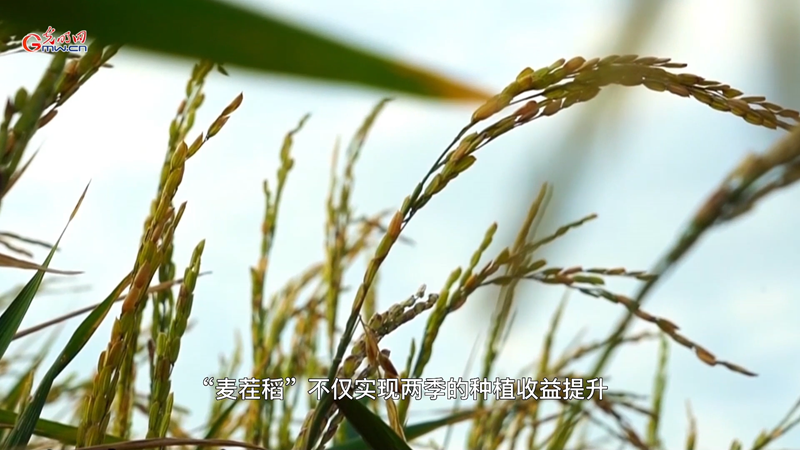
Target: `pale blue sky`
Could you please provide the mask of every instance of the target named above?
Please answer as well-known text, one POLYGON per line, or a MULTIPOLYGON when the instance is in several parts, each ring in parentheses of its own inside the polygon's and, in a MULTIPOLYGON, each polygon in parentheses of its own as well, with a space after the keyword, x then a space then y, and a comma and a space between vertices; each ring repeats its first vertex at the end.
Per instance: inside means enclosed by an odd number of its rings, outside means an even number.
MULTIPOLYGON (((478 153, 478 163, 422 211, 406 230, 417 246, 397 246, 382 268, 379 294, 380 310, 409 296, 423 283, 437 291, 454 267, 466 264, 488 225, 497 219, 501 237, 511 236, 532 195, 528 187, 556 181, 554 201, 562 213, 549 223, 561 224, 595 212, 600 218, 567 236, 546 253, 552 264, 648 269, 705 197, 746 152, 765 149, 784 132, 755 128, 734 116, 716 112, 695 101, 635 88, 606 90, 600 114, 618 110, 615 123, 605 123, 586 148, 576 149, 562 167, 581 167, 572 187, 558 184, 561 174, 554 164, 559 143, 573 128, 584 104, 524 127, 478 153)), ((203 376, 216 376, 217 356, 232 348, 235 329, 247 337, 249 326, 249 266, 255 263, 263 205, 261 179, 274 176, 281 138, 307 112, 313 114, 294 144, 295 168, 289 179, 268 281, 270 291, 322 255, 324 203, 331 149, 337 136, 348 139, 383 93, 258 75, 231 68, 231 78, 212 74, 206 86, 206 103, 196 122, 202 129, 242 90, 246 99, 222 131, 189 164, 178 198, 190 202, 178 232, 175 259, 181 273, 197 240, 207 239, 202 268, 215 273, 198 281, 193 317, 197 324, 182 348, 173 383, 177 401, 195 411, 193 425, 203 419, 214 392, 201 384, 203 376)), ((699 429, 699 449, 726 449, 735 436, 750 444, 761 428, 774 426, 800 393, 800 327, 796 269, 800 263, 798 191, 793 188, 765 200, 755 213, 709 234, 651 297, 645 309, 680 324, 685 334, 723 358, 760 373, 754 379, 702 364, 686 349, 673 346, 663 432, 668 448, 682 447, 687 423, 684 403, 691 398, 699 429)), ((35 137, 29 149, 42 148, 40 156, 3 205, 1 228, 44 240, 56 237, 86 181, 93 179, 88 196, 53 266, 86 271, 79 282, 93 285, 91 293, 39 298, 23 327, 100 300, 132 266, 144 218, 157 184, 170 120, 181 99, 191 64, 123 50, 110 70, 102 71, 62 108, 58 117, 35 137)), ((448 1, 359 2, 281 1, 260 6, 350 40, 435 68, 497 91, 526 66, 540 67, 579 54, 588 58, 627 50, 611 47, 629 2, 448 1)), ((690 64, 686 71, 731 84, 749 95, 763 95, 786 107, 800 108, 800 92, 780 89, 765 30, 775 29, 764 18, 773 16, 763 2, 674 1, 665 6, 650 40, 637 44, 640 54, 668 57, 690 64)), ((398 206, 468 117, 475 106, 445 105, 402 97, 387 106, 369 137, 357 170, 354 203, 361 213, 398 206)), ((509 342, 501 356, 500 375, 514 375, 536 356, 551 313, 564 291, 556 288, 527 289, 509 342)), ((485 333, 488 296, 477 296, 445 323, 426 376, 460 376, 477 332, 485 333)), ((587 340, 605 334, 623 311, 604 301, 573 294, 568 312, 572 320, 557 339, 561 349, 585 326, 587 340)), ((609 388, 648 394, 656 359, 655 343, 621 351, 609 372, 609 388)), ((33 88, 48 60, 45 56, 24 54, 0 59, 0 95, 9 96, 21 85, 33 88)), ((410 338, 420 338, 424 320, 403 328, 383 342, 397 361, 404 361, 410 338)), ((74 367, 93 367, 110 334, 110 318, 74 363, 74 367)), ((27 279, 29 273, 2 271, 5 286, 27 279)), ((786 436, 775 448, 798 448, 800 432, 786 436)), ((447 408, 449 401, 417 403, 417 411, 447 408)), ((357 284, 363 264, 347 275, 347 285, 357 284)), ((618 292, 633 293, 635 285, 613 283, 618 292)), ((14 344, 13 350, 32 343, 25 339, 14 344)), ((63 330, 70 333, 78 323, 72 320, 63 330)))

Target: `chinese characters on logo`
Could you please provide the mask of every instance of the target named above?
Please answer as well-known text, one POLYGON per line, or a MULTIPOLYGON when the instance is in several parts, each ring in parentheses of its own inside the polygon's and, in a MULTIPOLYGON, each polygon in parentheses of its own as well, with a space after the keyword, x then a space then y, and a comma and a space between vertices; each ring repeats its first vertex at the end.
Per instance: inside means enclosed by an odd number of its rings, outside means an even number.
POLYGON ((21 43, 23 50, 30 53, 43 52, 43 53, 68 52, 72 53, 79 52, 84 52, 88 50, 86 43, 87 35, 85 30, 72 34, 69 30, 56 37, 56 29, 48 25, 47 31, 40 35, 36 33, 29 33, 22 38, 21 43))

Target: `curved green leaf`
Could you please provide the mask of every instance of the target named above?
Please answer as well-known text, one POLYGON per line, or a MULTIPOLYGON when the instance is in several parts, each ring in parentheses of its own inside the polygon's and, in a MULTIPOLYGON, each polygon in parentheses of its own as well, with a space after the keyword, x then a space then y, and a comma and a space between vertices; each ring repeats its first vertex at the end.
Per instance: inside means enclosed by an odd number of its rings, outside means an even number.
POLYGON ((360 402, 351 398, 346 397, 339 399, 333 399, 340 411, 362 438, 365 443, 373 450, 411 450, 407 443, 402 440, 381 418, 376 415, 360 402))
POLYGON ((79 209, 81 204, 88 189, 87 185, 71 214, 70 217, 56 242, 51 249, 46 258, 37 272, 22 289, 0 317, 0 358, 1 360, 28 311, 33 299, 39 288, 50 263, 67 228, 79 209))
MULTIPOLYGON (((39 417, 46 402, 51 388, 56 378, 68 365, 86 344, 107 314, 111 307, 122 292, 130 283, 132 275, 128 274, 109 296, 85 319, 73 334, 64 348, 44 376, 32 398, 25 406, 15 422, 13 429, 0 446, 2 450, 14 449, 26 446, 39 424, 39 417)), ((20 293, 0 319, 0 339, 10 342, 29 306, 44 275, 44 271, 40 270, 20 293)), ((42 266, 47 267, 69 224, 74 218, 80 207, 88 189, 88 183, 81 196, 73 210, 65 227, 42 266)))
MULTIPOLYGON (((341 438, 338 440, 334 440, 335 444, 334 448, 339 448, 339 444, 343 445, 347 444, 351 444, 356 441, 362 448, 366 449, 366 446, 353 426, 347 421, 346 421, 340 426, 341 434, 337 433, 337 438, 341 438)), ((370 398, 365 396, 357 400, 368 408, 369 406, 370 398)))
POLYGON ((20 448, 27 445, 31 437, 35 432, 41 412, 44 407, 53 384, 58 375, 64 370, 90 339, 124 289, 130 284, 132 275, 128 274, 116 287, 111 293, 79 326, 61 352, 42 379, 34 395, 20 414, 14 428, 0 448, 4 450, 20 448))
POLYGON ((30 3, 22 0, 0 1, 0 17, 17 25, 39 30, 54 26, 57 37, 61 32, 86 30, 88 36, 106 42, 133 46, 148 50, 196 59, 201 58, 263 71, 306 77, 322 80, 352 83, 429 97, 459 100, 482 100, 489 97, 482 90, 459 83, 444 76, 353 47, 266 15, 259 14, 214 0, 76 0, 69 2, 51 2, 41 7, 32 7, 30 3))
MULTIPOLYGON (((468 410, 455 413, 445 417, 404 427, 404 434, 409 441, 416 439, 444 427, 458 423, 472 418, 476 415, 476 410, 468 410)), ((329 450, 369 450, 370 447, 365 443, 363 439, 358 437, 347 440, 340 444, 332 446, 329 450)))
MULTIPOLYGON (((65 445, 72 446, 76 445, 78 429, 76 427, 44 419, 38 419, 35 424, 33 434, 38 436, 55 440, 65 445)), ((11 411, 0 409, 0 427, 7 428, 13 427, 17 420, 18 415, 11 411)), ((105 440, 107 444, 120 442, 124 441, 121 438, 110 435, 106 435, 105 440)))

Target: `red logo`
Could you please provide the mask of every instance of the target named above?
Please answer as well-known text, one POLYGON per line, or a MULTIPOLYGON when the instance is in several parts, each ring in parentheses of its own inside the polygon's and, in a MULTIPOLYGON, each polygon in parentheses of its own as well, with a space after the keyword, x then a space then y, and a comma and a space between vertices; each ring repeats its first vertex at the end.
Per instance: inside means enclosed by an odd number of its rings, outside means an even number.
POLYGON ((87 34, 85 30, 73 34, 69 31, 63 32, 57 39, 54 35, 56 31, 54 27, 48 26, 47 31, 40 35, 36 33, 30 33, 24 36, 21 42, 22 47, 25 51, 30 53, 41 52, 47 53, 64 51, 71 52, 80 52, 89 50, 86 44, 87 34))

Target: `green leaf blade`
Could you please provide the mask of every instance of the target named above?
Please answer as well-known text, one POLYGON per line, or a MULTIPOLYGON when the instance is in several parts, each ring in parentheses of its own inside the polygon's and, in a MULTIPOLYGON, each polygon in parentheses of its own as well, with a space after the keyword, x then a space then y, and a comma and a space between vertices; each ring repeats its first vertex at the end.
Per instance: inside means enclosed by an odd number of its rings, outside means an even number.
POLYGON ((351 398, 346 397, 333 400, 341 412, 362 438, 365 443, 373 450, 411 450, 407 443, 402 440, 381 418, 376 415, 360 402, 351 398))
POLYGON ((18 25, 39 29, 52 25, 57 32, 86 30, 88 35, 106 42, 132 46, 147 50, 195 59, 202 58, 261 71, 335 82, 351 83, 432 98, 455 100, 483 101, 490 97, 483 90, 457 82, 439 74, 360 49, 266 15, 258 14, 217 0, 144 0, 128 1, 106 0, 76 0, 68 3, 56 2, 46 8, 31 8, 23 1, 0 2, 0 15, 18 25))
POLYGON ((41 267, 23 288, 0 317, 0 360, 3 357, 20 326, 43 280, 45 273, 48 269, 50 263, 69 225, 74 218, 88 190, 89 185, 88 183, 71 214, 59 237, 51 249, 41 267))
MULTIPOLYGON (((78 429, 76 427, 44 419, 38 419, 35 424, 33 435, 55 440, 63 444, 71 446, 76 446, 78 429)), ((18 415, 12 411, 0 409, 0 426, 12 428, 17 421, 18 415)), ((121 438, 107 434, 105 438, 105 443, 115 443, 124 441, 121 438)))
MULTIPOLYGON (((462 422, 475 417, 477 411, 473 410, 467 410, 454 413, 445 417, 410 425, 404 427, 404 434, 409 441, 416 439, 439 429, 462 422)), ((370 450, 369 446, 361 437, 357 436, 353 438, 348 434, 348 439, 341 443, 330 447, 330 450, 370 450)), ((348 422, 344 422, 350 428, 355 428, 348 422)))
POLYGON ((58 375, 64 370, 90 339, 124 289, 130 284, 132 276, 128 274, 101 304, 96 308, 89 315, 79 326, 43 378, 32 399, 21 413, 14 427, 1 448, 5 450, 20 448, 26 446, 34 432, 42 411, 44 407, 53 384, 58 375))

